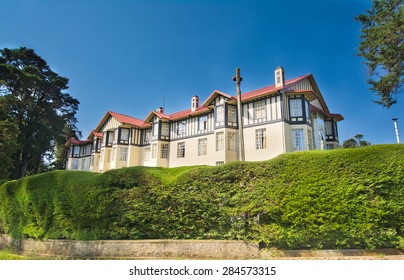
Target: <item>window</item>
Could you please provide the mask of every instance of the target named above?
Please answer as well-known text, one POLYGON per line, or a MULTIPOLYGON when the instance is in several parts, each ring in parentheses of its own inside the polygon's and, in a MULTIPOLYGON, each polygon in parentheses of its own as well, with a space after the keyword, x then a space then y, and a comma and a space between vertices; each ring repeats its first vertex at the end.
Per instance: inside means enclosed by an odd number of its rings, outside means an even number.
POLYGON ((219 166, 224 164, 224 161, 217 161, 216 164, 216 166, 219 166))
POLYGON ((177 158, 184 158, 185 156, 185 142, 180 142, 179 144, 178 142, 177 149, 177 158))
POLYGON ((254 132, 256 132, 256 149, 266 149, 266 130, 265 128, 263 129, 258 129, 254 132))
POLYGON ((72 164, 72 168, 73 170, 77 170, 78 168, 78 162, 79 164, 78 159, 73 159, 72 164))
POLYGON ((153 126, 153 137, 158 137, 159 129, 159 122, 155 122, 153 126))
POLYGON ((235 109, 238 109, 234 106, 228 106, 228 122, 235 123, 237 123, 237 113, 236 115, 237 110, 235 109))
POLYGON ((161 158, 164 159, 168 159, 168 154, 169 144, 161 144, 161 158))
POLYGON ((293 117, 302 117, 303 113, 302 112, 302 100, 300 99, 291 99, 289 100, 290 110, 290 116, 293 117))
POLYGON ((145 148, 144 160, 145 162, 150 161, 150 147, 146 147, 148 148, 145 148))
POLYGON ((207 155, 207 138, 202 138, 204 139, 199 139, 198 142, 198 156, 205 155, 207 155))
POLYGON ((303 129, 292 129, 292 139, 293 151, 297 151, 304 150, 304 133, 303 129))
POLYGON ((220 151, 224 150, 224 132, 220 132, 216 133, 216 151, 220 151))
POLYGON ((120 151, 119 160, 122 161, 126 161, 127 159, 127 154, 128 148, 126 147, 120 147, 120 151))
POLYGON ((73 146, 73 156, 80 156, 80 146, 73 146))
POLYGON ((217 106, 216 109, 216 122, 224 122, 224 108, 221 104, 221 106, 217 106))
POLYGON ((146 131, 145 140, 146 143, 149 143, 151 138, 151 130, 150 129, 146 131))
POLYGON ((325 135, 333 135, 332 128, 332 122, 330 121, 325 121, 325 135))
POLYGON ((106 161, 109 162, 111 161, 111 150, 109 149, 107 150, 106 151, 106 161))
POLYGON ((114 138, 114 132, 112 131, 108 131, 107 134, 107 144, 108 146, 112 146, 112 145, 114 138))
POLYGON ((86 162, 84 158, 81 160, 81 170, 87 169, 86 168, 85 162, 86 164, 86 162))
POLYGON ((161 135, 164 136, 169 136, 169 123, 162 123, 161 126, 161 135))
POLYGON ((332 144, 326 144, 326 150, 333 150, 334 149, 334 145, 332 144))
POLYGON ((152 149, 151 158, 153 159, 157 158, 157 144, 155 143, 156 144, 152 144, 152 149))
POLYGON ((126 128, 121 128, 120 141, 120 143, 129 143, 129 139, 130 129, 126 128))
POLYGON ((265 101, 263 100, 255 102, 254 103, 253 105, 254 109, 254 119, 262 119, 266 117, 266 110, 265 101))
POLYGON ((82 154, 85 155, 87 154, 87 147, 89 146, 86 145, 82 147, 82 154))
POLYGON ((228 151, 237 151, 236 142, 237 137, 237 133, 235 132, 228 132, 228 151))
POLYGON ((186 132, 186 122, 184 121, 182 121, 178 123, 177 126, 177 135, 180 136, 185 136, 186 132))
POLYGON ((199 127, 198 125, 199 129, 198 130, 200 131, 207 130, 208 126, 208 116, 204 115, 206 116, 203 116, 199 117, 199 127))
POLYGON ((305 104, 306 114, 306 118, 307 122, 310 122, 311 121, 310 110, 310 104, 306 99, 305 104))

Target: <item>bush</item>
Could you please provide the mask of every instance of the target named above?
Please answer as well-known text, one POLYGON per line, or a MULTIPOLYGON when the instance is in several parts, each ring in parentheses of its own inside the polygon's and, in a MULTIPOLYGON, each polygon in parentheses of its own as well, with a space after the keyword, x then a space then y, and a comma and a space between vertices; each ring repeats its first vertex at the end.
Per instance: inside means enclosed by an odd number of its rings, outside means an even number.
POLYGON ((57 171, 5 183, 0 189, 0 226, 14 237, 85 239, 151 239, 160 238, 183 239, 234 239, 259 241, 267 245, 285 249, 310 248, 320 249, 333 248, 371 248, 402 247, 404 234, 404 145, 379 145, 364 148, 301 152, 284 154, 272 160, 263 162, 236 162, 216 167, 149 168, 145 167, 124 168, 100 174, 72 171, 57 171))

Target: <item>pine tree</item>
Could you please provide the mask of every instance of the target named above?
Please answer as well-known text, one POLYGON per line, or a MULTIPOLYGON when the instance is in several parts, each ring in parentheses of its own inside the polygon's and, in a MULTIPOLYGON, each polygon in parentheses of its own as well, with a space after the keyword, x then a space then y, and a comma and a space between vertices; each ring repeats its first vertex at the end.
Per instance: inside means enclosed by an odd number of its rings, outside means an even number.
POLYGON ((14 140, 18 148, 13 155, 14 165, 14 178, 19 178, 28 174, 35 174, 42 170, 44 165, 44 157, 55 150, 56 145, 60 145, 61 141, 65 141, 66 127, 75 130, 76 119, 75 114, 78 109, 79 101, 66 92, 68 88, 68 79, 60 76, 51 70, 47 63, 31 49, 26 48, 10 49, 0 49, 0 96, 6 110, 7 120, 15 124, 18 130, 18 137, 14 140))
POLYGON ((404 0, 373 0, 372 8, 365 13, 358 15, 355 19, 361 22, 362 26, 360 38, 363 40, 360 43, 358 55, 363 57, 366 61, 365 63, 368 67, 370 77, 368 81, 371 90, 380 98, 374 102, 388 108, 397 102, 398 95, 403 92, 404 56, 404 0))

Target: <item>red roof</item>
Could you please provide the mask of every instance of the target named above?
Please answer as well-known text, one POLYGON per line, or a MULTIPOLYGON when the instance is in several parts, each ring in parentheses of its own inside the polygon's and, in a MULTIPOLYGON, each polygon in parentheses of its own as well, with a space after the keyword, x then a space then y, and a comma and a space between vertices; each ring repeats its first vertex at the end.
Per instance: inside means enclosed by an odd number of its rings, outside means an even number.
POLYGON ((209 111, 209 108, 203 106, 199 106, 195 111, 193 111, 190 109, 185 110, 171 114, 169 115, 169 119, 172 120, 180 119, 185 117, 195 115, 209 111))
POLYGON ((68 142, 72 143, 74 145, 84 145, 89 144, 93 142, 94 141, 89 139, 87 140, 79 140, 73 137, 72 137, 70 138, 69 138, 68 142))
POLYGON ((309 74, 288 80, 285 82, 285 86, 281 87, 277 87, 274 85, 272 85, 259 89, 244 93, 241 96, 242 101, 248 100, 254 98, 259 97, 263 95, 275 92, 284 88, 300 81, 310 76, 312 74, 309 74))
POLYGON ((144 122, 145 121, 136 118, 121 114, 115 112, 109 111, 108 113, 116 119, 123 124, 127 124, 136 126, 138 127, 142 127, 149 126, 149 124, 144 122))
MULTIPOLYGON (((136 118, 125 115, 110 111, 105 115, 98 126, 97 125, 96 132, 100 129, 102 124, 106 121, 109 114, 123 124, 127 124, 142 128, 150 127, 152 125, 147 121, 150 121, 153 114, 157 116, 162 119, 170 120, 172 121, 196 115, 207 112, 210 110, 207 106, 208 101, 212 99, 217 95, 221 95, 227 98, 231 99, 236 100, 236 96, 232 96, 228 94, 215 90, 205 101, 202 106, 198 107, 195 111, 189 109, 173 113, 169 115, 155 111, 151 111, 144 121, 136 118)), ((308 74, 292 79, 286 81, 284 87, 277 87, 274 85, 272 85, 255 90, 244 93, 241 95, 242 101, 246 101, 273 93, 292 85, 306 78, 313 78, 312 74, 308 74)), ((330 115, 321 94, 320 97, 316 95, 319 99, 322 104, 324 103, 325 108, 324 112, 326 115, 330 115)), ((336 114, 332 114, 339 119, 343 119, 343 117, 336 114)), ((98 137, 97 132, 96 136, 98 137)))

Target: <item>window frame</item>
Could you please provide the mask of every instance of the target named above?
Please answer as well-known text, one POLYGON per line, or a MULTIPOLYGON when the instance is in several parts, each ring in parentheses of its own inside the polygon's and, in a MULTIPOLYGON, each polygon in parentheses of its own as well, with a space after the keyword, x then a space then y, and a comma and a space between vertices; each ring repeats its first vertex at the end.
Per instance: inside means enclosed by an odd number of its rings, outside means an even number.
POLYGON ((202 156, 207 155, 207 138, 200 138, 202 139, 198 139, 198 156, 202 156))
POLYGON ((291 129, 292 139, 292 150, 295 151, 304 151, 305 149, 305 135, 304 130, 303 128, 300 128, 296 129, 291 129), (298 147, 298 149, 295 148, 298 147), (296 132, 300 132, 298 133, 296 132), (301 132, 301 135, 300 133, 301 132))
POLYGON ((267 141, 266 128, 255 129, 255 146, 256 150, 262 150, 267 148, 267 141))
POLYGON ((265 98, 264 100, 260 100, 256 101, 253 103, 254 113, 254 120, 258 120, 265 119, 266 117, 266 105, 265 98))
POLYGON ((185 142, 180 142, 178 143, 177 144, 177 158, 185 158, 185 142))
POLYGON ((303 116, 303 105, 302 98, 290 98, 289 101, 289 113, 291 118, 302 118, 303 116))
POLYGON ((224 133, 222 130, 221 132, 217 132, 216 135, 216 152, 223 151, 224 149, 224 133))

